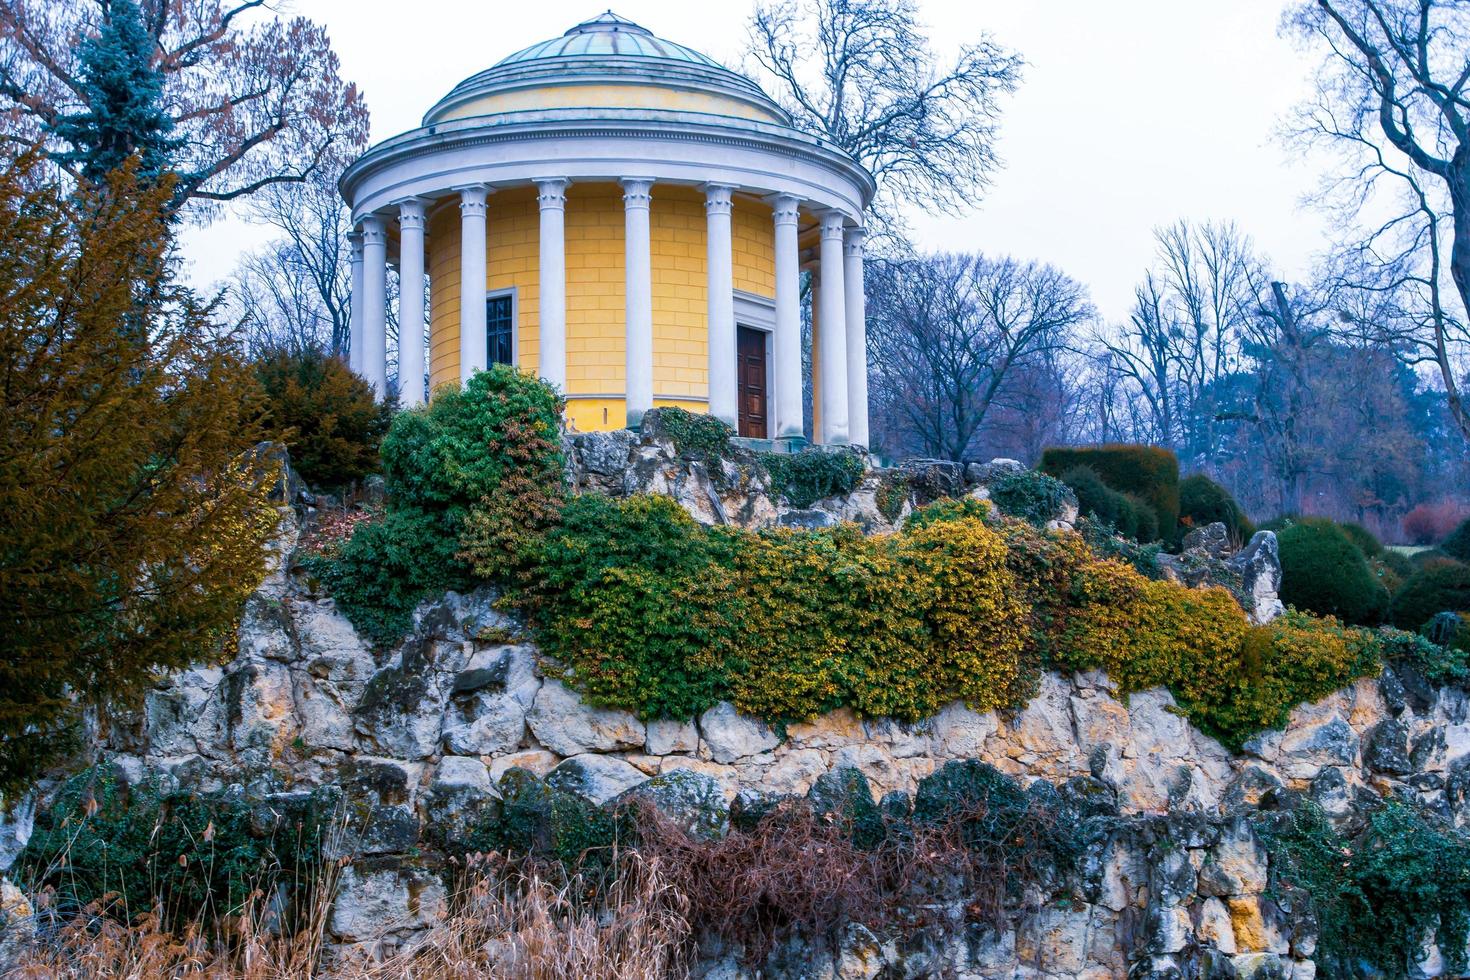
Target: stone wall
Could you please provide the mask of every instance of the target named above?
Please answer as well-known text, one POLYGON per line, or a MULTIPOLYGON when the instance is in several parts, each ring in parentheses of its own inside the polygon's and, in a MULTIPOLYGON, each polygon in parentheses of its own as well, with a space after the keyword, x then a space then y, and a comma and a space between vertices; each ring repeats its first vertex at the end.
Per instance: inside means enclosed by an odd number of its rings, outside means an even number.
MULTIPOLYGON (((904 807, 922 780, 947 765, 988 764, 1024 782, 1088 799, 1094 816, 1078 828, 1086 853, 1074 877, 1028 895, 999 929, 973 923, 935 937, 880 935, 852 926, 834 947, 789 951, 763 975, 798 977, 1311 977, 1315 926, 1269 890, 1269 859, 1251 830, 1249 815, 1294 793, 1310 796, 1335 818, 1350 819, 1364 801, 1392 794, 1416 800, 1460 825, 1470 818, 1470 700, 1462 690, 1436 690, 1414 675, 1391 671, 1294 712, 1286 730, 1259 736, 1238 756, 1189 726, 1164 689, 1121 699, 1105 674, 1043 675, 1037 696, 1021 711, 978 713, 957 702, 918 725, 860 718, 844 710, 779 732, 722 704, 687 722, 644 722, 627 712, 590 708, 548 672, 517 622, 495 608, 492 593, 452 594, 418 609, 413 634, 393 650, 373 650, 325 597, 288 568, 301 529, 287 511, 270 576, 247 606, 234 661, 177 672, 148 693, 143 711, 98 733, 98 761, 112 761, 128 778, 209 790, 234 787, 287 813, 320 787, 337 787, 361 818, 340 849, 354 858, 343 874, 331 921, 332 939, 343 945, 408 941, 445 911, 447 900, 435 841, 496 801, 508 784, 533 779, 600 804, 638 793, 677 807, 693 800, 713 827, 724 826, 731 809, 773 797, 819 794, 855 769, 887 808, 904 807)), ((744 454, 709 462, 680 459, 666 439, 613 432, 570 437, 569 476, 577 490, 669 493, 705 523, 810 526, 851 519, 876 532, 890 530, 912 508, 942 495, 985 494, 988 481, 1015 464, 968 467, 923 460, 893 472, 868 467, 855 492, 799 511, 772 497, 762 468, 744 454), (902 486, 901 508, 879 507, 879 496, 896 483, 902 486)), ((1226 580, 1261 620, 1278 611, 1274 536, 1259 537, 1237 556, 1204 533, 1163 572, 1191 584, 1226 580)), ((751 976, 732 954, 711 950, 700 972, 726 980, 751 976)), ((24 807, 4 830, 0 862, 7 866, 26 834, 24 807)), ((1437 974, 1432 944, 1419 971, 1437 974)))
MULTIPOLYGON (((415 632, 394 651, 374 651, 331 603, 278 567, 248 606, 235 661, 178 673, 151 691, 140 716, 103 734, 101 753, 132 779, 155 778, 210 790, 232 785, 284 805, 321 785, 339 785, 369 816, 351 842, 357 858, 344 876, 331 927, 339 943, 406 940, 443 910, 446 896, 424 840, 469 806, 492 801, 510 769, 527 770, 554 786, 600 803, 675 778, 707 795, 717 810, 756 796, 804 795, 828 774, 852 767, 880 794, 906 794, 947 761, 980 760, 1023 780, 1081 788, 1103 802, 1108 818, 1092 829, 1081 878, 1031 900, 999 934, 974 927, 942 950, 851 929, 841 949, 807 951, 797 976, 937 975, 941 962, 965 977, 1171 975, 1210 964, 1211 975, 1312 977, 1310 922, 1267 896, 1268 862, 1244 816, 1275 794, 1306 793, 1333 815, 1348 815, 1362 798, 1393 794, 1420 801, 1458 824, 1470 817, 1470 697, 1392 671, 1295 711, 1286 730, 1257 737, 1238 757, 1189 726, 1165 690, 1144 691, 1124 702, 1103 673, 1043 676, 1038 695, 1021 711, 978 713, 956 702, 922 724, 860 719, 843 710, 778 732, 721 704, 691 722, 644 722, 625 711, 590 709, 565 685, 546 676, 533 645, 518 641, 519 625, 495 609, 489 592, 448 596, 417 611, 415 632)), ((706 964, 713 977, 745 976, 728 956, 706 964)), ((293 525, 280 542, 284 557, 296 537, 293 525)))

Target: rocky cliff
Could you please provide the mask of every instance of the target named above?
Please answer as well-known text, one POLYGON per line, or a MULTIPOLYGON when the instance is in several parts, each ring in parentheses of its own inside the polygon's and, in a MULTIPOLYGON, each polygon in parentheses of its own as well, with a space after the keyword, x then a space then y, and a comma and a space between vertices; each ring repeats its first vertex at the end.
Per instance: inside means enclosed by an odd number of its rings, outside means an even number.
MULTIPOLYGON (((326 597, 289 569, 300 525, 287 513, 274 570, 247 606, 235 660, 171 675, 148 695, 144 711, 99 733, 98 755, 128 777, 208 790, 229 787, 285 811, 317 787, 336 786, 360 816, 346 849, 357 858, 343 874, 330 928, 343 945, 406 941, 443 911, 447 899, 436 861, 437 843, 470 815, 496 806, 508 779, 527 780, 601 804, 640 791, 697 811, 716 830, 736 811, 771 798, 818 793, 838 774, 855 769, 887 810, 906 808, 923 782, 948 765, 984 763, 1036 787, 1088 801, 1080 862, 1066 878, 1029 891, 1000 925, 972 922, 940 942, 852 927, 833 948, 798 949, 765 975, 828 977, 1312 977, 1317 928, 1301 902, 1279 887, 1252 817, 1294 798, 1311 798, 1333 820, 1352 821, 1366 804, 1390 795, 1421 803, 1459 826, 1470 818, 1470 696, 1455 688, 1436 688, 1401 666, 1295 711, 1285 730, 1262 734, 1235 755, 1187 724, 1164 689, 1121 699, 1105 674, 1043 675, 1037 696, 1020 712, 981 714, 955 702, 923 723, 907 725, 840 712, 778 730, 722 704, 687 722, 643 721, 626 712, 591 708, 542 668, 536 649, 486 592, 449 596, 418 609, 413 634, 394 650, 371 649, 326 597)), ((890 522, 875 502, 886 475, 870 473, 848 500, 823 502, 795 519, 735 469, 712 476, 707 464, 676 460, 667 450, 613 434, 575 446, 573 478, 580 486, 669 491, 711 522, 812 521, 811 512, 862 520, 877 531, 890 522)), ((1265 608, 1275 600, 1267 540, 1233 567, 1265 608)), ((733 954, 712 950, 701 971, 721 979, 752 976, 733 954)), ((966 491, 966 475, 925 464, 906 492, 933 479, 966 491)), ((1413 970, 1439 976, 1442 959, 1431 938, 1413 970)))

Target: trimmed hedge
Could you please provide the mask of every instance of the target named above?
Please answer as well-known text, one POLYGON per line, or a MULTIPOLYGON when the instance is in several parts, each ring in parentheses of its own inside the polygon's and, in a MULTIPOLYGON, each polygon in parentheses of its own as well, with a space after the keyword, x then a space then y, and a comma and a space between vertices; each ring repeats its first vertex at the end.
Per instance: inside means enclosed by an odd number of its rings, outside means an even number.
POLYGON ((1287 604, 1322 615, 1334 616, 1354 624, 1375 624, 1382 621, 1389 602, 1388 591, 1371 570, 1361 550, 1338 525, 1326 518, 1307 518, 1285 525, 1277 534, 1282 567, 1281 600, 1287 604))
POLYGON ((1058 478, 1066 472, 1080 466, 1088 467, 1095 471, 1108 487, 1120 492, 1136 494, 1152 507, 1158 518, 1159 532, 1163 540, 1171 542, 1176 539, 1180 507, 1180 483, 1178 460, 1172 452, 1160 447, 1140 445, 1106 445, 1101 447, 1052 447, 1043 452, 1039 469, 1058 478))
POLYGON ((1225 524, 1232 540, 1244 542, 1253 534, 1255 529, 1244 511, 1225 487, 1203 474, 1194 474, 1181 481, 1179 488, 1180 500, 1180 522, 1188 527, 1199 528, 1217 522, 1225 524))
POLYGON ((1439 549, 1451 557, 1464 562, 1470 562, 1470 518, 1458 525, 1454 531, 1439 545, 1439 549))
POLYGON ((1389 620, 1398 628, 1411 631, 1418 631, 1437 614, 1443 612, 1460 612, 1470 610, 1470 565, 1445 563, 1421 569, 1408 579, 1394 597, 1389 612, 1389 620))
POLYGON ((1061 481, 1072 489, 1078 500, 1079 513, 1113 529, 1125 537, 1138 539, 1138 514, 1133 502, 1125 495, 1108 487, 1095 470, 1087 466, 1080 466, 1070 469, 1061 475, 1061 481))
POLYGON ((1384 546, 1374 534, 1361 524, 1354 522, 1344 522, 1337 525, 1359 549, 1365 557, 1371 559, 1377 557, 1384 552, 1384 546))

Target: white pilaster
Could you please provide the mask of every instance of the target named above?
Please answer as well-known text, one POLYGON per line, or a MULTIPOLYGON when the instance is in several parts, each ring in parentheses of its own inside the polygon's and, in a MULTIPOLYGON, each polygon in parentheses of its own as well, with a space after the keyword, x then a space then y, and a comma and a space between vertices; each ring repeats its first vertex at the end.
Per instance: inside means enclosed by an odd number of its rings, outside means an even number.
POLYGON ((379 401, 385 397, 387 388, 386 357, 386 315, 387 235, 384 219, 374 215, 363 219, 362 226, 364 284, 363 300, 364 324, 362 374, 372 386, 379 401))
POLYGON ((399 402, 402 407, 415 407, 426 403, 424 333, 425 311, 424 267, 425 247, 425 210, 422 200, 411 199, 399 203, 400 246, 400 294, 398 376, 399 402))
POLYGON ((460 370, 461 382, 467 381, 476 371, 486 369, 488 358, 486 327, 487 273, 487 197, 489 190, 483 184, 460 188, 461 198, 460 341, 460 370))
POLYGON ((844 250, 844 272, 846 328, 849 437, 851 443, 869 447, 867 354, 863 249, 864 230, 861 226, 847 229, 844 250))
POLYGON ((363 275, 363 246, 361 233, 355 229, 346 234, 350 249, 350 265, 351 283, 349 315, 348 362, 350 370, 358 374, 362 374, 363 330, 364 324, 363 301, 365 285, 363 275))
POLYGON ((776 438, 799 438, 803 437, 801 335, 799 265, 797 230, 799 203, 796 197, 782 194, 772 199, 774 225, 776 296, 773 347, 776 417, 776 438))
POLYGON ((707 317, 709 413, 734 427, 738 427, 737 384, 737 348, 733 301, 732 214, 732 185, 710 184, 705 186, 707 223, 707 317))
POLYGON ((645 412, 653 407, 653 354, 650 213, 652 179, 624 178, 620 182, 624 189, 625 221, 626 315, 626 407, 628 428, 638 428, 645 412))
POLYGON ((821 431, 817 439, 824 444, 846 444, 849 440, 849 404, 848 393, 844 272, 844 214, 829 210, 821 216, 820 257, 821 268, 818 330, 821 338, 821 431))
POLYGON ((567 178, 539 178, 534 181, 537 187, 540 219, 539 248, 539 375, 559 391, 565 391, 567 376, 565 231, 564 223, 567 178))

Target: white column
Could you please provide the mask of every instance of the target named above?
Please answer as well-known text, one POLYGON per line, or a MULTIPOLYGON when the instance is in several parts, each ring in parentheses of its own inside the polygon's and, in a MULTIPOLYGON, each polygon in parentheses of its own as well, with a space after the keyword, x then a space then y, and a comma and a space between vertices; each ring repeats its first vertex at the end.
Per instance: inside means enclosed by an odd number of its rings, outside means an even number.
POLYGON ((775 230, 775 266, 776 292, 773 349, 777 438, 799 438, 803 436, 800 295, 797 226, 799 207, 798 199, 789 195, 778 195, 772 201, 775 230))
POLYGON ((540 215, 539 250, 539 376, 560 391, 565 391, 567 374, 565 234, 564 222, 567 180, 563 178, 539 178, 534 181, 537 187, 540 215))
POLYGON ((364 282, 364 347, 362 358, 363 375, 372 386, 379 401, 385 397, 387 388, 386 355, 386 318, 387 234, 384 220, 377 216, 368 216, 362 223, 364 282))
POLYGON ((364 313, 363 301, 365 284, 363 274, 363 244, 361 232, 355 229, 346 235, 350 248, 351 285, 349 315, 348 364, 351 371, 358 374, 362 373, 364 313))
POLYGON ((732 211, 732 185, 709 184, 705 186, 707 223, 707 321, 709 413, 738 429, 736 328, 733 305, 732 211))
POLYGON ((650 227, 651 179, 625 177, 621 182, 624 189, 625 222, 626 314, 626 407, 628 428, 636 428, 641 422, 644 413, 653 407, 653 349, 650 227))
POLYGON ((849 440, 849 405, 848 394, 844 268, 844 214, 828 210, 821 216, 820 255, 821 270, 818 332, 821 338, 821 395, 822 415, 819 441, 825 444, 846 444, 849 440))
POLYGON ((486 327, 487 271, 487 188, 482 185, 459 188, 461 196, 460 343, 460 370, 461 382, 467 381, 475 372, 486 368, 488 359, 486 327))
POLYGON ((847 229, 844 250, 844 272, 846 329, 849 438, 851 443, 869 447, 867 354, 863 252, 864 230, 861 226, 847 229))
POLYGON ((425 209, 422 201, 411 199, 399 204, 400 248, 400 292, 398 380, 400 406, 415 407, 425 403, 425 347, 424 336, 425 310, 424 263, 425 209))

